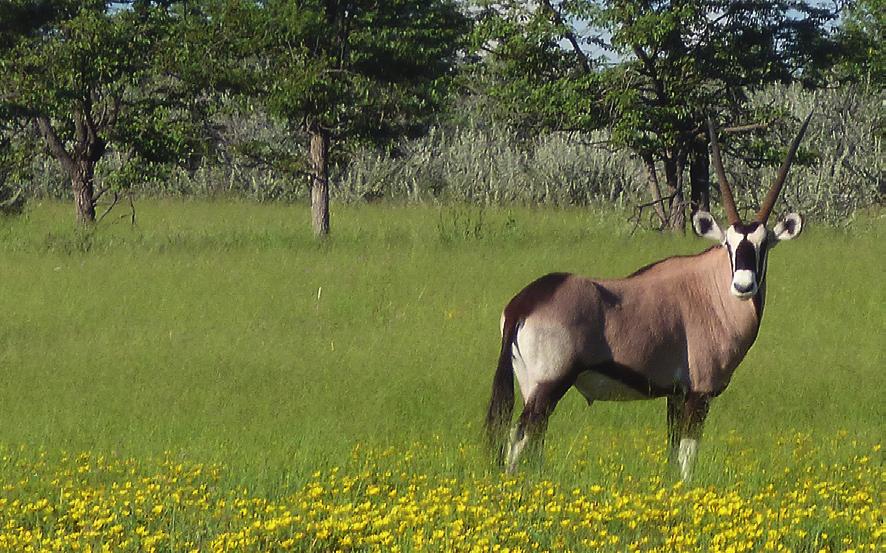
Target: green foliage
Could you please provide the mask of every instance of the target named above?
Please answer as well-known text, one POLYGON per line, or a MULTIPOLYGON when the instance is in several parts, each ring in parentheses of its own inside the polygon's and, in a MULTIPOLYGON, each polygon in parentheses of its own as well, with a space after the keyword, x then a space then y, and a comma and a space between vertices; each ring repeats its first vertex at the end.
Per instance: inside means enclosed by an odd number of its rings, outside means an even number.
POLYGON ((840 30, 840 39, 846 57, 837 69, 837 76, 856 80, 868 79, 873 86, 881 91, 886 83, 886 37, 884 31, 886 27, 886 3, 882 0, 858 0, 849 4, 842 17, 842 24, 840 30))
POLYGON ((509 121, 528 135, 541 129, 593 131, 607 127, 610 145, 634 152, 644 163, 661 228, 685 229, 684 172, 693 165, 693 201, 704 202, 707 192, 706 118, 755 131, 731 143, 725 138, 726 148, 769 163, 779 163, 781 144, 775 145, 766 125, 778 116, 773 110, 750 108, 749 97, 770 84, 799 81, 809 86, 820 85, 840 53, 828 25, 837 15, 810 2, 780 1, 758 2, 733 2, 721 0, 687 0, 644 2, 629 0, 596 1, 586 0, 556 2, 547 0, 534 3, 480 1, 474 44, 478 54, 479 94, 486 97, 492 113, 509 121), (664 194, 659 184, 663 181, 668 186, 664 194), (657 178, 662 166, 664 179, 657 178))
POLYGON ((43 119, 45 146, 60 163, 71 179, 86 166, 94 167, 109 154, 124 159, 118 165, 126 169, 103 183, 106 187, 125 188, 133 182, 155 173, 157 167, 164 164, 185 163, 197 153, 206 152, 200 100, 183 91, 172 60, 159 55, 173 53, 180 47, 173 32, 177 23, 164 2, 136 2, 130 7, 112 7, 106 2, 55 2, 41 2, 43 18, 33 15, 27 16, 34 27, 33 33, 22 34, 0 51, 0 108, 23 121, 43 119))
POLYGON ((729 123, 759 122, 760 113, 751 115, 747 101, 751 94, 771 83, 801 79, 811 83, 818 75, 829 45, 825 23, 834 15, 803 2, 739 3, 689 0, 676 2, 610 2, 594 16, 594 24, 611 34, 610 49, 625 61, 605 74, 608 103, 612 110, 613 141, 639 152, 647 152, 659 158, 685 156, 704 129, 705 119, 710 116, 729 123))
POLYGON ((41 33, 21 41, 5 55, 0 66, 7 80, 4 84, 7 99, 34 113, 45 113, 53 117, 68 118, 75 110, 75 102, 102 100, 91 96, 119 93, 119 89, 131 86, 142 77, 145 69, 145 49, 151 45, 151 35, 146 27, 128 12, 120 12, 116 15, 108 14, 102 2, 83 6, 78 10, 70 11, 61 3, 55 6, 54 18, 41 33))
MULTIPOLYGON (((477 23, 472 34, 472 49, 476 63, 463 79, 463 87, 484 97, 487 110, 496 118, 510 122, 520 131, 530 134, 541 129, 580 130, 588 131, 600 127, 603 122, 600 102, 602 93, 599 75, 591 70, 591 62, 584 53, 565 48, 562 44, 571 29, 564 23, 552 20, 550 12, 538 7, 528 7, 525 2, 484 2, 476 2, 480 9, 476 16, 477 23)), ((582 13, 588 2, 570 2, 564 17, 575 17, 582 13)))
POLYGON ((750 155, 746 145, 733 141, 733 146, 741 155, 732 154, 725 160, 738 206, 758 206, 761 192, 775 177, 776 167, 772 160, 782 160, 786 146, 796 133, 796 120, 814 110, 816 115, 811 122, 798 155, 798 162, 792 169, 780 202, 786 210, 801 211, 812 221, 834 225, 852 226, 859 214, 883 204, 886 164, 881 137, 883 130, 882 98, 866 84, 845 84, 840 87, 811 91, 796 83, 789 86, 772 86, 758 93, 750 100, 752 108, 783 114, 769 128, 769 140, 755 140, 755 154, 750 155), (782 148, 772 148, 773 142, 782 148))
POLYGON ((590 134, 542 133, 534 137, 517 138, 512 128, 504 125, 485 126, 476 124, 450 129, 435 128, 422 138, 402 144, 397 155, 385 155, 372 150, 360 150, 337 178, 336 195, 346 201, 362 201, 382 198, 400 201, 466 204, 573 206, 608 205, 616 210, 641 197, 642 189, 638 164, 625 152, 614 152, 597 144, 606 137, 601 133, 590 134))
MULTIPOLYGON (((424 129, 440 105, 448 98, 454 65, 467 28, 467 21, 452 0, 398 0, 390 2, 247 2, 231 1, 203 2, 190 5, 191 31, 200 43, 192 66, 212 67, 205 74, 193 73, 206 88, 231 92, 241 97, 257 99, 270 115, 284 124, 292 133, 301 133, 310 128, 321 128, 331 135, 334 145, 365 143, 390 146, 395 137, 415 134, 424 129), (205 39, 218 36, 217 43, 205 39)), ((305 156, 294 152, 284 144, 266 142, 243 145, 244 154, 262 157, 275 167, 298 174, 306 170, 305 156)))
MULTIPOLYGON (((498 205, 593 206, 622 209, 648 202, 642 162, 627 149, 612 149, 607 132, 579 133, 543 132, 523 139, 510 126, 472 121, 454 128, 436 128, 423 137, 400 145, 398 156, 360 149, 336 178, 339 201, 364 201, 382 198, 396 201, 498 205)), ((778 206, 800 211, 816 224, 851 226, 856 215, 882 203, 886 157, 879 136, 883 129, 881 97, 862 84, 811 91, 796 83, 792 85, 772 85, 750 97, 748 107, 751 114, 778 114, 763 137, 753 133, 727 136, 729 148, 724 154, 724 162, 739 208, 751 213, 772 181, 786 146, 796 134, 796 123, 814 109, 816 114, 808 129, 778 206)))
POLYGON ((23 192, 22 182, 27 178, 28 174, 26 169, 29 152, 21 147, 21 143, 14 143, 0 132, 0 214, 7 215, 20 213, 24 207, 26 198, 23 192))
POLYGON ((0 49, 9 48, 23 37, 31 35, 54 17, 52 0, 6 0, 0 6, 0 49))

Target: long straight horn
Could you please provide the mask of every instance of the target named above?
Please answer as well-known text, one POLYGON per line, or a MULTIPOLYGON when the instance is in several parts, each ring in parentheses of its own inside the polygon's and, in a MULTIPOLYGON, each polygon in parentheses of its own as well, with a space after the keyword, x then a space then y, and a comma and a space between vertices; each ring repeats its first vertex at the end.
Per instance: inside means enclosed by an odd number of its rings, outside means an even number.
POLYGON ((727 180, 723 166, 717 137, 717 133, 712 121, 709 117, 707 121, 709 130, 713 161, 719 183, 723 205, 726 211, 728 221, 730 226, 742 222, 736 207, 730 186, 727 180))
POLYGON ((765 224, 768 219, 783 186, 797 150, 813 114, 811 111, 804 121, 797 135, 792 143, 785 159, 778 171, 776 178, 756 216, 756 220, 761 223, 765 224))

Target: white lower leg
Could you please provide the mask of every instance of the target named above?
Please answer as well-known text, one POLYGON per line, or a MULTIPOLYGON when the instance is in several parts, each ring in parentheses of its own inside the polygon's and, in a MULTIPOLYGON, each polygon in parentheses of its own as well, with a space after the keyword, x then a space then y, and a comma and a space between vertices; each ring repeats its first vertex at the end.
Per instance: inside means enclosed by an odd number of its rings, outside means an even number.
POLYGON ((691 476, 692 469, 694 465, 697 453, 698 445, 698 440, 691 438, 682 438, 679 446, 678 459, 680 466, 681 476, 683 481, 688 481, 691 476))
POLYGON ((524 430, 518 440, 518 436, 519 428, 515 428, 511 435, 506 461, 507 467, 507 472, 511 474, 515 472, 519 456, 525 447, 528 440, 528 433, 524 430))

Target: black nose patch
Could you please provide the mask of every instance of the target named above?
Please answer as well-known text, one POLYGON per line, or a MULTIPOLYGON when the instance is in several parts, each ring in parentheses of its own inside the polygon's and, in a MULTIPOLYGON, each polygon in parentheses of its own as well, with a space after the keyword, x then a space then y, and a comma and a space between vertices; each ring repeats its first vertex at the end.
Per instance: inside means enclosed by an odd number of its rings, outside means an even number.
POLYGON ((741 241, 736 249, 734 256, 735 270, 745 270, 756 271, 757 267, 756 251, 752 243, 746 238, 741 241))
POLYGON ((746 293, 752 291, 754 287, 754 283, 750 283, 746 285, 741 284, 733 283, 735 290, 741 293, 746 293))

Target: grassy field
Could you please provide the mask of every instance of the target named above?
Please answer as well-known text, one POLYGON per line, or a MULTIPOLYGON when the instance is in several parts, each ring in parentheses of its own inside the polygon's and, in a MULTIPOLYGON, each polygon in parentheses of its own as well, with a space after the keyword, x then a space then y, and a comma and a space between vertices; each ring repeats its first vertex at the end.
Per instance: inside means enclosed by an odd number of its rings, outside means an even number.
POLYGON ((886 320, 886 220, 873 214, 859 219, 848 232, 816 227, 813 220, 798 240, 780 246, 770 258, 767 306, 760 336, 726 392, 712 406, 692 487, 673 483, 664 469, 664 401, 586 405, 576 392, 569 392, 551 421, 544 466, 507 479, 489 465, 482 448, 481 426, 497 354, 499 314, 505 302, 526 283, 545 272, 565 270, 603 277, 620 276, 663 256, 702 251, 707 241, 632 231, 624 216, 596 211, 368 206, 334 208, 332 239, 317 245, 307 230, 308 213, 303 206, 140 201, 137 226, 108 218, 92 233, 73 230, 69 205, 34 205, 25 217, 0 222, 0 549, 87 547, 136 550, 241 549, 350 550, 634 549, 649 550, 873 550, 884 543, 884 359, 886 320))

